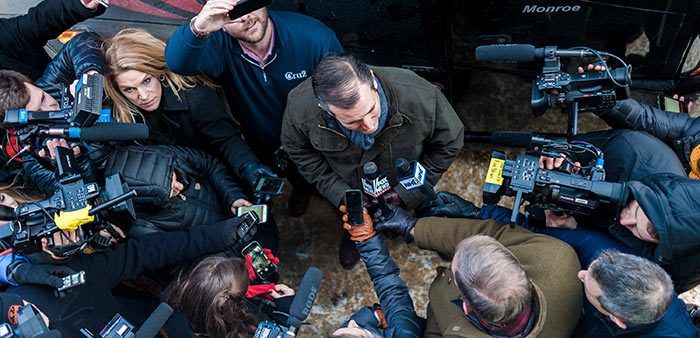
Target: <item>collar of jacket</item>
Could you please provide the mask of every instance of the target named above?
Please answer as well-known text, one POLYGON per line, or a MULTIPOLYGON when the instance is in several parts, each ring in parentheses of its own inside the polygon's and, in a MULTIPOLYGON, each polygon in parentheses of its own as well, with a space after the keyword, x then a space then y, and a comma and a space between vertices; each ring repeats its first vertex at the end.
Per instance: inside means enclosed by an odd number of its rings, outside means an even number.
MULTIPOLYGON (((389 117, 382 131, 380 131, 374 139, 378 140, 384 136, 390 140, 397 135, 398 131, 397 127, 401 127, 405 121, 407 123, 413 123, 409 116, 403 114, 398 110, 399 104, 393 86, 389 82, 385 80, 380 72, 373 67, 369 67, 374 70, 375 75, 380 82, 386 93, 389 104, 389 117)), ((334 126, 335 118, 328 115, 324 110, 319 107, 316 107, 317 115, 320 118, 316 126, 321 129, 338 135, 348 140, 350 139, 342 133, 336 126, 334 126), (332 121, 326 118, 334 119, 332 121)))
POLYGON ((161 81, 162 85, 162 90, 161 103, 158 109, 165 111, 175 111, 188 110, 189 108, 186 98, 185 92, 189 89, 184 89, 180 91, 180 97, 178 98, 170 87, 161 81))
MULTIPOLYGON (((625 336, 630 337, 639 335, 644 334, 652 333, 659 323, 659 321, 647 324, 626 324, 627 328, 623 329, 618 326, 613 322, 606 316, 596 310, 595 314, 599 321, 603 323, 608 330, 611 336, 625 336)), ((590 307, 592 308, 592 304, 590 307)))
MULTIPOLYGON (((456 337, 487 338, 492 337, 482 332, 470 322, 461 309, 457 307, 451 302, 459 298, 459 293, 451 270, 441 266, 438 270, 438 275, 432 284, 429 290, 429 295, 430 305, 443 337, 456 337)), ((530 333, 524 338, 533 338, 538 337, 543 328, 546 318, 547 311, 546 302, 543 292, 536 284, 532 283, 534 291, 535 315, 536 315, 535 322, 530 333)))

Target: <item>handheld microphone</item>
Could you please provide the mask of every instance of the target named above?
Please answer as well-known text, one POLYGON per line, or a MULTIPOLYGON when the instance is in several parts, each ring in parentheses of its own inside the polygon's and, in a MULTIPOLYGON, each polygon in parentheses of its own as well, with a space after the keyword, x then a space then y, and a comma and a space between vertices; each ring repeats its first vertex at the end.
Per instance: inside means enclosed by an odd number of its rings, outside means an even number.
POLYGON ((289 316, 287 323, 288 328, 286 334, 290 336, 294 337, 298 331, 302 321, 304 321, 308 316, 314 303, 318 293, 322 279, 322 272, 318 269, 314 267, 310 267, 306 272, 297 290, 291 305, 289 316))
POLYGON ((595 54, 589 51, 580 49, 574 49, 570 50, 566 49, 555 49, 547 51, 543 48, 536 48, 532 45, 526 44, 503 44, 499 45, 488 45, 480 46, 476 48, 475 56, 477 61, 495 61, 518 62, 528 62, 543 59, 550 53, 554 53, 555 56, 564 57, 582 57, 595 56, 595 54))
POLYGON ((407 190, 419 189, 433 201, 437 201, 442 206, 442 202, 438 197, 433 188, 425 182, 427 173, 426 169, 417 161, 412 161, 410 162, 404 158, 398 158, 395 163, 395 166, 399 174, 399 183, 407 190))
POLYGON ((169 305, 165 303, 161 303, 154 311, 146 320, 141 326, 140 328, 134 335, 135 338, 152 338, 156 336, 160 330, 165 324, 173 313, 173 309, 169 305))
POLYGON ((55 136, 72 139, 79 139, 83 141, 90 142, 121 141, 130 141, 147 139, 149 135, 148 126, 144 124, 132 123, 123 123, 111 122, 109 123, 100 123, 90 127, 81 128, 79 127, 51 128, 41 132, 47 135, 55 136))
POLYGON ((363 174, 362 181, 363 191, 367 194, 377 199, 378 201, 381 212, 380 220, 385 220, 392 217, 394 213, 388 206, 382 195, 391 189, 390 184, 386 176, 380 173, 377 166, 374 162, 367 162, 363 167, 363 174))
POLYGON ((0 221, 10 221, 14 220, 16 216, 15 215, 14 208, 8 207, 9 206, 0 205, 0 221))
POLYGON ((529 132, 509 131, 495 131, 491 137, 491 144, 497 146, 517 148, 525 148, 529 149, 547 144, 555 143, 557 141, 548 139, 540 135, 529 132))

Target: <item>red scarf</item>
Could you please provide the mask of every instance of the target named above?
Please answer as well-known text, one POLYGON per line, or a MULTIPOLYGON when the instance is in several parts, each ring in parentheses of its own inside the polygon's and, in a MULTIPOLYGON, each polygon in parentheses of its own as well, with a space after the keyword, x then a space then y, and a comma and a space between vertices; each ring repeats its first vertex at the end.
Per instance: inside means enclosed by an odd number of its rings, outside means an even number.
POLYGON ((517 316, 509 322, 500 324, 494 324, 484 320, 474 313, 475 316, 479 322, 488 332, 488 333, 503 336, 513 337, 521 333, 526 327, 532 314, 532 306, 528 306, 517 316))

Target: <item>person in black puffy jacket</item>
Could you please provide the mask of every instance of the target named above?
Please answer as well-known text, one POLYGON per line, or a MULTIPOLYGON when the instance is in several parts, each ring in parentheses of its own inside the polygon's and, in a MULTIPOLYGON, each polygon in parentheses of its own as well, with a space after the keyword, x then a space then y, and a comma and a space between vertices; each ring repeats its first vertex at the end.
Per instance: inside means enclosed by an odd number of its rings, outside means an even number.
MULTIPOLYGON (((129 237, 140 237, 148 233, 184 229, 193 224, 212 224, 231 217, 236 211, 236 202, 248 198, 224 165, 212 156, 202 151, 190 148, 170 145, 155 145, 151 146, 134 146, 116 149, 110 155, 105 166, 105 176, 120 172, 124 177, 126 183, 138 193, 133 200, 138 217, 129 231, 129 237)), ((264 247, 277 252, 279 234, 274 220, 268 217, 268 222, 259 224, 255 239, 264 247)))

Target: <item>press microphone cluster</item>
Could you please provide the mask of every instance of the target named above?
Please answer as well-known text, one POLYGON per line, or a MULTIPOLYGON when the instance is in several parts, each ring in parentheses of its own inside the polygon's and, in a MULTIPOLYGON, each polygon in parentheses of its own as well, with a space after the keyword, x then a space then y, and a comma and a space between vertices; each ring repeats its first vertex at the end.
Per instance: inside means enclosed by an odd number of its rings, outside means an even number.
POLYGON ((394 212, 388 206, 385 199, 382 195, 389 191, 391 187, 389 182, 387 176, 379 172, 377 165, 373 162, 367 162, 363 167, 363 174, 362 181, 363 191, 368 195, 377 199, 378 201, 381 212, 380 220, 385 220, 391 218, 394 212))
POLYGON ((398 158, 395 163, 395 166, 399 175, 399 183, 407 190, 421 189, 419 190, 429 197, 431 201, 435 201, 442 206, 442 202, 438 197, 434 190, 426 181, 427 171, 418 161, 412 161, 410 162, 404 158, 398 158))
POLYGON ((528 44, 502 44, 498 45, 486 45, 477 47, 475 55, 477 61, 496 61, 519 62, 528 62, 543 59, 548 56, 569 57, 591 57, 596 55, 589 51, 581 49, 559 49, 553 48, 546 50, 546 48, 536 48, 532 45, 528 44), (552 53, 555 55, 546 55, 552 53))

